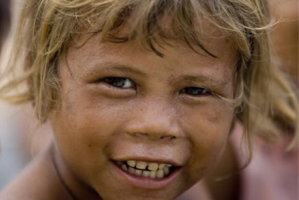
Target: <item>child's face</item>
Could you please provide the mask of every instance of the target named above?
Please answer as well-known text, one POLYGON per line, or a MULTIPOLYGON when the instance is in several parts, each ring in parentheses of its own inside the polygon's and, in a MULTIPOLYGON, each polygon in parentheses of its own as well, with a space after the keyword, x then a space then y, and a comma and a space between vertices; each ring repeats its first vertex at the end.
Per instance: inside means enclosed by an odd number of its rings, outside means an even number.
MULTIPOLYGON (((185 190, 205 175, 217 162, 227 141, 233 119, 233 110, 226 102, 206 91, 205 89, 211 90, 227 98, 233 98, 234 78, 234 70, 237 60, 236 51, 231 43, 222 38, 215 39, 207 38, 203 42, 207 49, 219 58, 214 58, 201 51, 197 53, 192 50, 185 44, 177 41, 171 43, 172 47, 168 46, 158 49, 164 54, 164 58, 159 57, 153 52, 145 49, 133 42, 117 44, 109 42, 99 44, 99 37, 94 35, 81 48, 71 47, 61 58, 59 62, 59 75, 61 79, 62 94, 62 103, 53 114, 51 121, 55 135, 56 145, 68 170, 73 171, 72 175, 95 190, 105 199, 113 200, 120 199, 152 199, 159 200, 172 199, 185 190), (125 162, 130 160, 149 163, 168 164, 176 167, 170 167, 170 174, 160 178, 143 178, 143 176, 132 175, 123 169, 125 162)), ((161 172, 147 172, 143 170, 136 173, 142 173, 146 176, 150 173, 154 176, 161 176, 161 172)), ((83 36, 78 40, 83 43, 87 40, 87 36, 83 36)), ((167 174, 167 168, 162 168, 163 173, 167 174)), ((150 166, 155 168, 154 164, 150 166)))

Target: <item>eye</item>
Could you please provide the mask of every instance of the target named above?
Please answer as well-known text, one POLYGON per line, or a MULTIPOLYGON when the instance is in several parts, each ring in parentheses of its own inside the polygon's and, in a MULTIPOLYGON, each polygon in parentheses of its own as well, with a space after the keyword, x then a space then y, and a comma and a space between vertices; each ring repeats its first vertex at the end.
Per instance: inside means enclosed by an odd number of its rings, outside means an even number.
POLYGON ((115 77, 107 77, 101 80, 112 86, 119 88, 135 88, 135 86, 134 82, 127 78, 115 77))
POLYGON ((206 89, 202 88, 194 87, 188 87, 184 88, 179 92, 182 93, 194 96, 205 95, 210 93, 210 91, 206 89))

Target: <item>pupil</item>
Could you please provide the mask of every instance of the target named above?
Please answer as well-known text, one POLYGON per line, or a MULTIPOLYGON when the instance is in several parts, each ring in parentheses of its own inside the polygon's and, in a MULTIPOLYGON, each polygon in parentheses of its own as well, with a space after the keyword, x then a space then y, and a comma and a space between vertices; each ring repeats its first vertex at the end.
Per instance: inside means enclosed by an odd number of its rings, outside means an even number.
POLYGON ((122 87, 125 83, 125 79, 123 78, 118 78, 114 77, 116 78, 107 78, 106 81, 110 84, 117 87, 122 87))
POLYGON ((199 93, 199 88, 198 88, 191 87, 187 89, 187 92, 191 94, 195 95, 199 93))
POLYGON ((119 78, 115 78, 114 85, 120 87, 124 85, 124 79, 119 78))

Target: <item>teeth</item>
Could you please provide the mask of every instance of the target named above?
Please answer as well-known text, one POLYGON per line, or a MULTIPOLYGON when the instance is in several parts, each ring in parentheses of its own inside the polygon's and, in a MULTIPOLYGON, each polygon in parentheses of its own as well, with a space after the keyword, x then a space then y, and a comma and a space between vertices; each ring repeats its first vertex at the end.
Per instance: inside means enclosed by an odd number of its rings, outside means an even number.
POLYGON ((163 170, 165 175, 168 175, 170 171, 169 168, 170 167, 164 167, 163 170))
POLYGON ((117 161, 116 164, 118 165, 125 171, 133 175, 147 177, 155 179, 156 178, 160 179, 170 174, 170 167, 172 167, 172 165, 161 163, 162 164, 154 163, 148 163, 144 161, 138 161, 130 160, 125 162, 117 161))
POLYGON ((128 171, 127 166, 124 164, 122 164, 121 167, 123 170, 128 171))
POLYGON ((154 171, 150 171, 150 178, 155 178, 156 176, 156 172, 154 171))
POLYGON ((142 161, 138 161, 136 165, 136 168, 141 169, 146 169, 146 168, 148 164, 147 163, 142 161))
POLYGON ((135 167, 136 163, 137 162, 130 160, 132 161, 127 161, 127 164, 131 167, 135 167))
POLYGON ((140 176, 142 175, 142 170, 135 170, 135 175, 140 176))
POLYGON ((150 175, 150 171, 143 171, 142 174, 144 177, 149 177, 150 175))
POLYGON ((128 172, 131 174, 135 175, 135 169, 134 169, 130 167, 129 166, 128 172))
POLYGON ((160 164, 159 167, 159 169, 163 169, 165 166, 165 164, 160 164))
POLYGON ((148 169, 151 171, 156 171, 158 168, 158 164, 156 163, 151 163, 148 165, 148 169))
POLYGON ((159 169, 156 173, 156 177, 159 178, 164 178, 164 173, 162 169, 159 169))

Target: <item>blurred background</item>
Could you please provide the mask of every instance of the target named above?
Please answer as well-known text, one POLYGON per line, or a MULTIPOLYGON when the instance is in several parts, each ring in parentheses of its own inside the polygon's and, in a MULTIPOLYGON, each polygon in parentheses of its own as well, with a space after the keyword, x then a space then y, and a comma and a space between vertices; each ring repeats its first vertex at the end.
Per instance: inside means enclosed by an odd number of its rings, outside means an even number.
MULTIPOLYGON (((16 106, 0 101, 0 190, 20 172, 28 162, 49 145, 51 138, 51 129, 47 124, 40 126, 35 118, 31 105, 16 106)), ((298 27, 298 0, 269 0, 272 17, 281 22, 275 26, 271 32, 277 57, 277 61, 282 68, 289 74, 294 83, 298 86, 298 27)), ((7 23, 1 23, 1 35, 10 30, 9 34, 6 34, 1 50, 0 70, 4 67, 9 55, 8 52, 11 46, 12 36, 15 29, 15 24, 20 8, 26 0, 11 0, 9 8, 4 6, 8 5, 9 0, 0 0, 0 4, 3 9, 0 9, 0 20, 8 20, 4 15, 5 11, 10 11, 11 17, 11 23, 9 27, 7 23)))
MULTIPOLYGON (((22 169, 28 164, 28 162, 44 149, 45 149, 51 140, 51 129, 46 124, 41 126, 35 118, 31 105, 13 105, 6 102, 0 101, 0 190, 8 183, 19 174, 22 169)), ((9 51, 12 44, 12 37, 15 31, 15 26, 20 9, 27 0, 0 0, 0 50, 0 71, 2 73, 9 56, 9 51)), ((2 77, 0 72, 0 78, 5 80, 5 77, 2 77)))
POLYGON ((298 11, 298 0, 269 0, 270 9, 272 16, 275 20, 280 21, 277 25, 273 27, 272 36, 273 41, 275 50, 277 55, 277 59, 281 68, 287 72, 298 87, 299 82, 298 81, 299 76, 298 71, 298 11))

